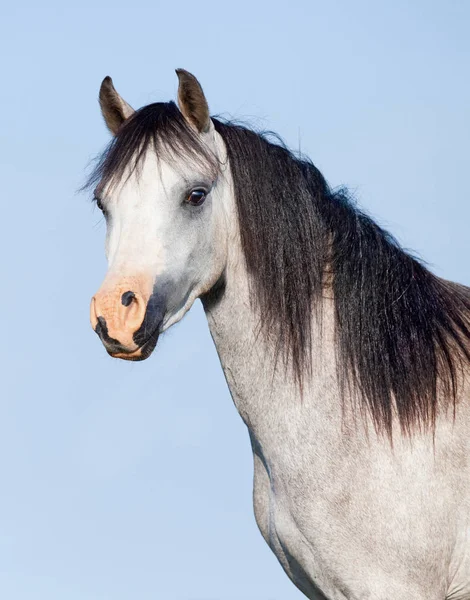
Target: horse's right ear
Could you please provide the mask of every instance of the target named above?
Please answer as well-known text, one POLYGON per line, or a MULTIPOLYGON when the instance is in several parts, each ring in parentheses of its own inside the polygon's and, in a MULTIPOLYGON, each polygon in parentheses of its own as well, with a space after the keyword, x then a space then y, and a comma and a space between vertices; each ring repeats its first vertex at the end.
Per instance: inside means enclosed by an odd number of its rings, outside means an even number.
POLYGON ((115 135, 124 121, 126 121, 135 111, 117 92, 114 87, 111 77, 107 76, 102 82, 99 94, 99 101, 103 117, 108 128, 113 135, 115 135))

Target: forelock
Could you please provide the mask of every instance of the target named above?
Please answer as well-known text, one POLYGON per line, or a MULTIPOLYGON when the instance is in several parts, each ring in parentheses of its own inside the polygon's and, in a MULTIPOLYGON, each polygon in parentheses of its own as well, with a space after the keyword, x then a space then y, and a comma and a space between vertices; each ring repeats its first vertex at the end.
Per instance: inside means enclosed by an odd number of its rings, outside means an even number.
POLYGON ((95 166, 84 187, 88 189, 100 184, 100 187, 113 187, 124 179, 128 179, 135 171, 138 176, 148 150, 153 150, 158 158, 166 161, 178 169, 178 161, 189 161, 201 170, 208 171, 215 178, 219 168, 217 157, 203 142, 199 136, 188 124, 174 102, 167 103, 153 103, 138 110, 127 120, 98 159, 95 166))

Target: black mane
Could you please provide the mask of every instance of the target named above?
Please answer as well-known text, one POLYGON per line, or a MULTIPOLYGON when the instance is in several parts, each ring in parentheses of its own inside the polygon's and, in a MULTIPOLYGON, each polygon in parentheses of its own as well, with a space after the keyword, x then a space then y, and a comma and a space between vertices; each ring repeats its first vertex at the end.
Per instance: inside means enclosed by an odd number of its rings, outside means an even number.
MULTIPOLYGON (((225 142, 234 183, 242 246, 251 280, 254 304, 262 319, 262 332, 274 339, 278 349, 301 383, 302 374, 311 370, 311 333, 314 310, 321 307, 324 286, 331 287, 335 305, 338 375, 342 391, 356 391, 369 409, 377 429, 391 433, 393 419, 397 417, 403 431, 434 425, 440 402, 455 406, 460 369, 470 359, 469 344, 470 289, 438 279, 423 264, 400 248, 395 239, 355 206, 344 190, 332 191, 321 174, 310 161, 296 156, 280 143, 245 127, 213 119, 217 131, 225 142)), ((149 105, 138 111, 122 128, 105 153, 91 177, 89 182, 108 181, 124 174, 127 167, 136 168, 149 145, 172 156, 189 156, 215 168, 214 158, 203 147, 173 103, 149 105)))

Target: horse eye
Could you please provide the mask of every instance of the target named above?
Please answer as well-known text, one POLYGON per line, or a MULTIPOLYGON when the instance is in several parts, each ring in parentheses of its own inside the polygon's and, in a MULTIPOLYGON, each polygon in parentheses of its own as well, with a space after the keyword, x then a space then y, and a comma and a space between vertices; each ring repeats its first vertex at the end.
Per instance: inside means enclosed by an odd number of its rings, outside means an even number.
POLYGON ((94 199, 98 208, 104 213, 105 213, 105 209, 100 199, 96 197, 94 199))
POLYGON ((196 190, 192 190, 187 199, 187 202, 193 206, 198 206, 202 205, 205 200, 207 196, 207 192, 205 190, 201 189, 194 189, 196 190))

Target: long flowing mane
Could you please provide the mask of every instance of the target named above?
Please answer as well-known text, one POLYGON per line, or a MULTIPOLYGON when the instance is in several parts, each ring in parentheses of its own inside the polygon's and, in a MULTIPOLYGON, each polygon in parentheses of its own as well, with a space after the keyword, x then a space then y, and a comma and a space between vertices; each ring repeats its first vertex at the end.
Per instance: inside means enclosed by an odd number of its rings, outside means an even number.
MULTIPOLYGON (((225 142, 233 178, 242 247, 251 280, 253 302, 262 317, 262 331, 272 337, 300 383, 312 365, 311 344, 312 322, 315 309, 320 309, 325 285, 331 286, 335 310, 338 375, 342 391, 355 390, 369 409, 377 429, 391 433, 393 420, 397 418, 403 431, 434 425, 440 403, 455 406, 460 371, 470 359, 470 289, 440 279, 398 245, 395 239, 355 206, 345 190, 332 191, 318 170, 309 160, 295 155, 279 141, 240 125, 213 119, 217 131, 225 142)), ((189 127, 173 102, 149 105, 139 110, 126 122, 103 155, 90 179, 90 183, 110 181, 137 167, 149 146, 169 156, 189 156, 214 168, 214 161, 189 127)))

